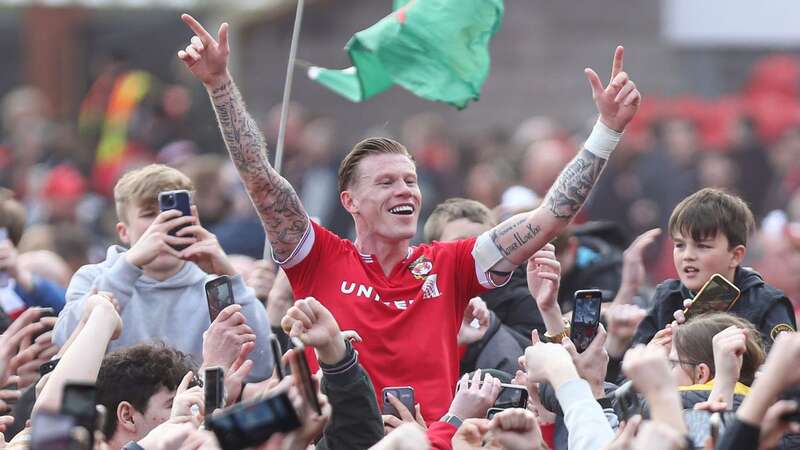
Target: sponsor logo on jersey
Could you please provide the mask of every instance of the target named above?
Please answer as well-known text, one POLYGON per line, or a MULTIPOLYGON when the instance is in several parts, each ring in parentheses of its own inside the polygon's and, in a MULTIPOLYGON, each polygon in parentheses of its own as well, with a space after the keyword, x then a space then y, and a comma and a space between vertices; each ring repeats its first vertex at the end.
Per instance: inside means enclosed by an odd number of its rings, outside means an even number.
POLYGON ((422 287, 423 299, 432 299, 440 296, 441 294, 438 288, 437 281, 437 274, 433 274, 428 276, 424 283, 422 287))
POLYGON ((380 295, 374 287, 365 285, 358 283, 346 281, 342 281, 340 290, 344 295, 359 297, 377 302, 393 309, 400 310, 404 310, 414 303, 414 299, 387 301, 381 299, 380 295))
POLYGON ((410 271, 415 278, 419 280, 425 280, 433 269, 433 265, 432 261, 428 259, 423 255, 422 255, 409 265, 408 267, 410 271))

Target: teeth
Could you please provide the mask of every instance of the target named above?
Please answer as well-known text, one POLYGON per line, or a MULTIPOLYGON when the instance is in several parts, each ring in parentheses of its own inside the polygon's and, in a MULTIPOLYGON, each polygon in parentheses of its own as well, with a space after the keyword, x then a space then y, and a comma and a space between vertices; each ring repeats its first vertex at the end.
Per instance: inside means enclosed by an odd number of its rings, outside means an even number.
POLYGON ((395 214, 409 214, 413 213, 413 207, 409 205, 401 205, 390 209, 389 212, 395 214))

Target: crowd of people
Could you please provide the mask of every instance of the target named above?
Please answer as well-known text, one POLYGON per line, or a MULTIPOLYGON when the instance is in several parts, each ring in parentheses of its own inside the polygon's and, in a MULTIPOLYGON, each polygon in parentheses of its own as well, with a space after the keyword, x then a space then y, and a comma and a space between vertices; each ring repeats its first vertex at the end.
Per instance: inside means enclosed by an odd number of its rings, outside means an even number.
MULTIPOLYGON (((0 351, 0 444, 7 448, 144 450, 333 449, 508 449, 513 450, 800 449, 800 334, 796 333, 800 299, 800 211, 795 204, 800 121, 775 132, 758 112, 737 115, 721 133, 708 133, 708 123, 669 107, 649 108, 624 66, 624 48, 617 47, 607 83, 592 68, 585 71, 598 116, 588 129, 569 134, 548 118, 531 118, 510 134, 485 135, 462 150, 439 118, 425 113, 407 120, 398 139, 368 136, 340 158, 335 150, 335 122, 294 107, 289 115, 285 172, 275 171, 259 123, 251 116, 229 70, 228 24, 212 34, 190 15, 181 16, 194 35, 177 56, 207 92, 227 153, 200 152, 180 119, 187 113, 185 88, 154 89, 149 75, 113 65, 96 81, 81 110, 80 135, 48 119, 47 102, 35 89, 20 89, 3 100, 3 142, 0 151, 0 351), (730 298, 699 296, 711 279, 735 293, 730 298), (174 200, 183 193, 190 201, 166 205, 163 194, 174 200)), ((262 127, 270 134, 277 120, 272 114, 262 127)))

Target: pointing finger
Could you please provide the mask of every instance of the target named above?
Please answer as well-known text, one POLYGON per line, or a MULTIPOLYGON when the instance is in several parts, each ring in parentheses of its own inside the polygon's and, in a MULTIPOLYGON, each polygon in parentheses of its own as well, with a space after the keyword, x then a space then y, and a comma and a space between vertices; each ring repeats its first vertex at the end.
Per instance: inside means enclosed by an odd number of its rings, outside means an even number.
POLYGON ((621 45, 616 48, 612 65, 611 79, 613 82, 614 78, 623 70, 624 49, 621 45))
POLYGON ((182 14, 181 18, 200 39, 205 46, 209 46, 214 40, 213 38, 205 29, 195 18, 188 14, 182 14))

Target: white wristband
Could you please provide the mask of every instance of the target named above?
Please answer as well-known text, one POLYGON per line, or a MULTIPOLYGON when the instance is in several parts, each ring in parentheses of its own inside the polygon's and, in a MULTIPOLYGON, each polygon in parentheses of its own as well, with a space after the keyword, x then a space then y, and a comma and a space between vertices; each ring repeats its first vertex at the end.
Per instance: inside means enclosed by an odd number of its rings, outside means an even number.
POLYGON ((590 135, 584 144, 584 148, 588 151, 601 158, 607 160, 620 141, 623 133, 611 129, 604 124, 598 119, 590 135))

